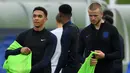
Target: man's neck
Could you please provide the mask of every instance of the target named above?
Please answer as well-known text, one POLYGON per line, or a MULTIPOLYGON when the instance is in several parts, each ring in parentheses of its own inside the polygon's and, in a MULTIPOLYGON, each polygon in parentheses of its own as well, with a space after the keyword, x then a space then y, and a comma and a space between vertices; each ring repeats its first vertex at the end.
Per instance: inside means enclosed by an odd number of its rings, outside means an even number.
POLYGON ((60 23, 57 25, 57 28, 62 28, 63 25, 60 23))
POLYGON ((95 24, 95 28, 98 30, 99 30, 102 23, 104 23, 104 20, 101 19, 98 24, 95 24))
POLYGON ((65 24, 71 20, 64 20, 63 24, 65 24))
POLYGON ((38 27, 36 27, 32 28, 36 31, 41 31, 45 28, 43 27, 36 28, 38 27))

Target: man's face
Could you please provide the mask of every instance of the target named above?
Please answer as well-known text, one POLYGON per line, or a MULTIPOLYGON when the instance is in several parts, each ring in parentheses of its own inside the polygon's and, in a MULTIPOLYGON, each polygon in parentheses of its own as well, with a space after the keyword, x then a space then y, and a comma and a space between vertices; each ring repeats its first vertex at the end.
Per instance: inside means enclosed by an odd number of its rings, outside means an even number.
POLYGON ((47 17, 45 16, 44 12, 40 10, 37 10, 33 12, 33 21, 34 27, 38 28, 43 26, 46 21, 47 21, 47 17))
POLYGON ((100 10, 101 9, 91 10, 89 9, 88 11, 90 20, 92 24, 97 24, 102 18, 102 14, 100 10))

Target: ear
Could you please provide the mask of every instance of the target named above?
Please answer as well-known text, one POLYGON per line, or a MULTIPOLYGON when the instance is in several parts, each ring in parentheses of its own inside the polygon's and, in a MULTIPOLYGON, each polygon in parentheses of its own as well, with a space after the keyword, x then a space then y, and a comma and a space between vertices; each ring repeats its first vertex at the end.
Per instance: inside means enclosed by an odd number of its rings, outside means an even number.
POLYGON ((44 20, 45 21, 49 20, 48 19, 47 16, 44 20))
POLYGON ((48 20, 47 16, 46 18, 46 22, 48 20))

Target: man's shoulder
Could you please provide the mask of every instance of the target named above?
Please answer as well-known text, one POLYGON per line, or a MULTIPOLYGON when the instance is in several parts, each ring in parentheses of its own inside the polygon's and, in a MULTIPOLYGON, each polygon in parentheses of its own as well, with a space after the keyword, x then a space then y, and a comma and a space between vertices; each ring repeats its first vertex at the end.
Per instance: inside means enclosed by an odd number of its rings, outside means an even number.
POLYGON ((107 28, 117 28, 115 26, 107 21, 104 22, 104 23, 107 28))
POLYGON ((78 26, 72 23, 73 24, 69 25, 71 28, 79 29, 78 26))
POLYGON ((86 26, 85 28, 81 29, 81 32, 86 32, 91 30, 91 25, 86 26))
POLYGON ((25 35, 24 36, 29 33, 29 32, 33 30, 34 29, 28 29, 26 30, 25 30, 19 34, 19 36, 21 35, 25 35))
POLYGON ((56 39, 56 36, 52 33, 53 32, 46 29, 46 37, 50 39, 53 38, 51 39, 56 39))
POLYGON ((49 32, 53 33, 58 30, 56 29, 58 28, 52 30, 49 32))
MULTIPOLYGON (((29 30, 25 30, 16 36, 18 37, 16 39, 18 43, 19 40, 19 42, 23 42, 27 36, 28 34, 32 29, 27 29, 29 30)), ((23 43, 21 43, 21 44, 22 44, 23 43)))
POLYGON ((105 22, 105 27, 108 29, 112 31, 117 30, 117 27, 112 24, 111 24, 107 22, 105 22))
POLYGON ((74 24, 70 24, 66 30, 66 31, 71 32, 79 32, 79 30, 78 26, 77 26, 74 24))

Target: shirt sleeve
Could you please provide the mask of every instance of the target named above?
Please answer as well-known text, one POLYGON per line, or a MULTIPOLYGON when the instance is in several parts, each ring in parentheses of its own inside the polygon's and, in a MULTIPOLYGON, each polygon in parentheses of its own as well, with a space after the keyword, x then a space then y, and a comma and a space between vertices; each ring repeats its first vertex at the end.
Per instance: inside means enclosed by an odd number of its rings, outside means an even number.
MULTIPOLYGON (((20 53, 21 48, 20 48, 13 50, 8 50, 8 48, 5 52, 5 58, 7 59, 9 55, 17 55, 21 53, 21 51, 20 53)), ((21 33, 16 39, 16 40, 20 45, 24 46, 23 42, 24 44, 24 41, 25 33, 21 33)))
POLYGON ((56 36, 52 34, 50 39, 49 40, 45 50, 44 56, 42 60, 40 62, 33 66, 31 72, 35 73, 40 69, 44 68, 44 67, 48 66, 48 65, 51 61, 51 59, 54 53, 56 48, 57 40, 56 36))
POLYGON ((107 60, 111 59, 109 60, 120 59, 121 57, 121 51, 120 42, 118 30, 114 27, 112 31, 111 38, 112 47, 114 51, 114 52, 107 54, 105 54, 105 59, 109 59, 107 60))

